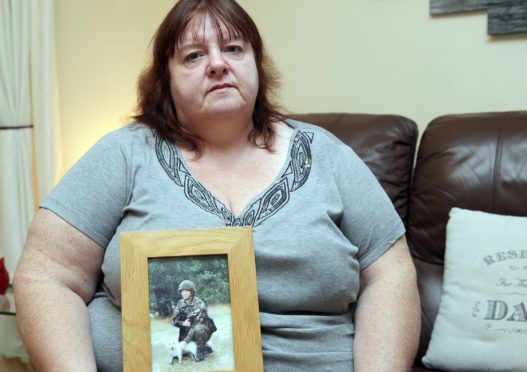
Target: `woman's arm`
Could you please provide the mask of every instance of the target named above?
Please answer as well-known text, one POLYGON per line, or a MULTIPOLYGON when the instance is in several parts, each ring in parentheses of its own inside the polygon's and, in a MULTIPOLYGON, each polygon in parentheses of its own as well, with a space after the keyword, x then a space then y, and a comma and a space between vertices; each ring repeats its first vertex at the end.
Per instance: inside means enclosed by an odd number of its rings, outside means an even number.
POLYGON ((21 337, 31 359, 38 369, 44 371, 96 371, 96 367, 91 337, 89 319, 86 303, 91 300, 95 292, 100 274, 100 270, 104 254, 103 248, 78 230, 49 210, 41 209, 31 224, 26 245, 13 281, 17 308, 17 320, 21 337))
POLYGON ((406 240, 403 235, 388 251, 361 273, 361 287, 355 315, 356 330, 354 344, 354 368, 356 372, 373 371, 380 372, 387 371, 391 372, 410 371, 418 345, 421 321, 419 296, 416 283, 416 272, 407 247, 406 240))

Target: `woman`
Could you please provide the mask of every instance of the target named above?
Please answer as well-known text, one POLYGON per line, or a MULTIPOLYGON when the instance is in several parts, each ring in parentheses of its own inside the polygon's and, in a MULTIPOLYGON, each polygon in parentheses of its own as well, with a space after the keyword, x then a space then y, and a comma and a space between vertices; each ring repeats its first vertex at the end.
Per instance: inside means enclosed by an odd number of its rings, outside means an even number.
POLYGON ((33 223, 15 280, 21 336, 33 361, 43 370, 116 371, 122 369, 120 302, 119 239, 120 231, 247 225, 253 226, 265 370, 398 371, 408 370, 416 350, 420 320, 415 274, 404 238, 404 228, 390 202, 372 174, 351 149, 320 128, 281 117, 268 99, 274 81, 264 55, 261 39, 251 17, 233 0, 181 0, 168 14, 156 33, 152 64, 140 78, 137 122, 106 135, 71 169, 44 204, 33 223))

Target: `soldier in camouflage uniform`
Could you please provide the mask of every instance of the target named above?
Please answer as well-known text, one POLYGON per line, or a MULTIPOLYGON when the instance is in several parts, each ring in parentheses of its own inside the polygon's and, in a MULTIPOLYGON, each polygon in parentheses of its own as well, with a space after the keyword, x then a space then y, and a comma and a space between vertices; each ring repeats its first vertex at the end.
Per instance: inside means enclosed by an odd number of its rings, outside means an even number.
POLYGON ((172 318, 172 324, 180 329, 179 338, 180 346, 181 350, 185 350, 187 344, 192 341, 196 342, 197 346, 197 353, 195 361, 202 361, 206 355, 212 352, 212 348, 207 343, 211 336, 217 329, 212 319, 208 317, 207 310, 207 306, 204 301, 196 296, 196 289, 194 283, 189 280, 183 280, 179 285, 178 290, 182 297, 176 304, 172 318))

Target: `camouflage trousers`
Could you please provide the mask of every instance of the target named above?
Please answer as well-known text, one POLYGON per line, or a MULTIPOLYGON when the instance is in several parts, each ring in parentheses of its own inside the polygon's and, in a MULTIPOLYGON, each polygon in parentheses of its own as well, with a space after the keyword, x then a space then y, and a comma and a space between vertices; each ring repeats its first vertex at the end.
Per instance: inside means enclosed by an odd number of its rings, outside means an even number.
POLYGON ((199 345, 204 345, 211 337, 212 333, 210 329, 206 325, 202 324, 198 324, 190 329, 187 334, 184 340, 186 342, 194 341, 195 342, 199 345))

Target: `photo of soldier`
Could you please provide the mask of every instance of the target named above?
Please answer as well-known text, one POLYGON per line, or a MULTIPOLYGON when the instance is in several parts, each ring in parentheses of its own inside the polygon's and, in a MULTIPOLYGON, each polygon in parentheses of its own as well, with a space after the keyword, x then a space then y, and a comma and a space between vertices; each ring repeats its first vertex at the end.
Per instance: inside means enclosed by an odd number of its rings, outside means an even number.
POLYGON ((194 360, 197 362, 203 361, 207 355, 213 352, 212 347, 207 344, 213 333, 217 331, 215 323, 208 315, 206 303, 195 294, 197 293, 195 284, 191 281, 186 279, 181 282, 178 287, 178 291, 182 298, 177 303, 174 308, 171 321, 172 325, 179 328, 179 336, 178 341, 181 352, 184 352, 190 342, 195 342, 197 346, 197 352, 194 360))
POLYGON ((150 325, 150 334, 152 358, 152 372, 167 372, 171 371, 192 372, 216 370, 235 370, 233 327, 233 321, 231 309, 229 275, 227 255, 200 255, 198 256, 183 256, 149 259, 148 270, 150 325))

